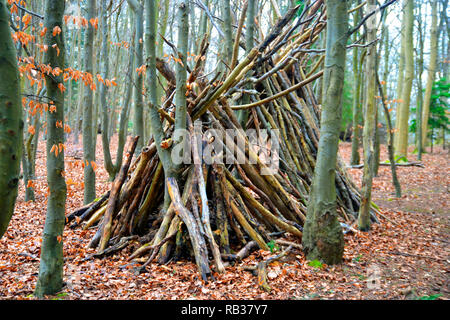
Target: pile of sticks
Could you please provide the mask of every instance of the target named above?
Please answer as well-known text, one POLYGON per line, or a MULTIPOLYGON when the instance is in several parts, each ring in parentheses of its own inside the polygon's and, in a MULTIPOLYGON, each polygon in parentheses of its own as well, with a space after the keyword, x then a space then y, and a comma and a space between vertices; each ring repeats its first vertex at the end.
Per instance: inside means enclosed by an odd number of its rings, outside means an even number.
MULTIPOLYGON (((312 82, 320 78, 323 55, 310 53, 326 23, 326 13, 322 1, 316 1, 305 9, 300 17, 293 19, 298 9, 294 7, 274 26, 269 34, 239 62, 231 63, 231 70, 222 76, 218 74, 209 81, 202 75, 204 61, 198 60, 190 72, 188 82, 197 84, 188 93, 188 124, 193 164, 181 164, 178 177, 165 177, 163 165, 159 158, 155 142, 151 140, 132 162, 138 137, 132 139, 123 166, 110 191, 97 201, 72 213, 67 220, 71 227, 81 226, 85 229, 97 226, 97 231, 89 246, 98 250, 95 256, 101 257, 133 244, 135 248, 129 259, 147 257, 144 267, 154 260, 164 264, 172 258, 193 257, 203 278, 211 276, 210 257, 216 272, 222 272, 227 264, 226 259, 250 242, 255 243, 260 249, 269 250, 268 244, 278 236, 287 234, 301 241, 307 203, 314 170, 319 138, 320 107, 313 93, 312 82), (278 158, 279 166, 269 174, 262 174, 270 169, 265 158, 271 143, 256 148, 244 133, 246 129, 277 131, 279 138, 278 158), (222 153, 213 153, 214 163, 206 163, 199 151, 214 143, 235 151, 232 163, 222 153), (248 120, 244 126, 238 121, 236 110, 248 111, 248 120), (238 103, 243 95, 250 95, 251 103, 243 105, 238 103), (207 133, 211 128, 222 135, 220 139, 207 133), (237 133, 233 138, 229 136, 230 129, 237 133)), ((339 211, 344 222, 351 224, 359 209, 360 197, 357 189, 344 171, 344 167, 340 162, 336 169, 336 183, 339 211)), ((169 149, 174 126, 172 99, 175 88, 174 73, 164 61, 158 60, 157 69, 167 79, 166 100, 159 110, 165 129, 164 147, 169 149)), ((200 52, 206 52, 208 45, 206 37, 200 47, 200 52)))

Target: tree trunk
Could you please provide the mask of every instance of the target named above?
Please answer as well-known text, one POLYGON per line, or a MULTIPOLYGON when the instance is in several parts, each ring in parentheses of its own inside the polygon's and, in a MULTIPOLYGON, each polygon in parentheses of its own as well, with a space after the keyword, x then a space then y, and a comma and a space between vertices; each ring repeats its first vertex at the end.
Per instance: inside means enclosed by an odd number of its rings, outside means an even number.
MULTIPOLYGON (((402 97, 403 84, 404 80, 405 66, 405 28, 406 22, 405 15, 403 15, 401 26, 400 41, 400 52, 398 68, 397 94, 395 98, 397 101, 396 112, 395 127, 398 128, 398 123, 400 116, 399 117, 400 104, 400 100, 402 97)), ((404 6, 402 3, 402 7, 404 6)))
MULTIPOLYGON (((376 69, 377 49, 374 44, 367 49, 366 72, 366 77, 367 81, 366 88, 366 99, 364 109, 363 150, 364 148, 364 168, 362 180, 361 199, 361 204, 358 219, 358 226, 360 230, 367 231, 370 227, 370 214, 371 200, 372 182, 374 171, 375 152, 376 116, 376 101, 375 97, 376 93, 376 69)), ((377 31, 375 27, 376 23, 372 23, 372 27, 367 30, 367 42, 369 43, 375 40, 377 31)), ((375 0, 368 0, 368 6, 371 7, 375 6, 375 0)))
MULTIPOLYGON (((178 40, 177 47, 179 60, 176 64, 175 68, 176 78, 175 107, 176 108, 175 115, 175 129, 174 144, 185 143, 186 136, 177 136, 178 133, 186 133, 187 119, 186 96, 186 91, 187 89, 186 84, 187 72, 186 68, 187 62, 187 56, 189 32, 189 1, 180 0, 177 4, 178 40)), ((176 165, 174 169, 178 171, 179 165, 176 165)), ((187 151, 183 148, 183 152, 187 151)))
POLYGON ((423 107, 422 114, 422 144, 425 148, 427 141, 429 112, 430 108, 432 89, 436 71, 437 63, 438 40, 437 33, 437 0, 434 0, 431 2, 432 6, 432 20, 431 25, 430 48, 430 60, 428 68, 428 75, 423 107))
POLYGON ((422 18, 422 11, 419 5, 419 11, 417 20, 419 25, 418 31, 418 35, 419 51, 416 64, 418 68, 417 77, 417 95, 416 118, 416 134, 417 156, 418 160, 421 161, 422 159, 423 148, 422 129, 423 95, 422 76, 424 69, 424 34, 424 24, 422 18))
POLYGON ((233 29, 231 15, 230 0, 222 0, 223 4, 223 21, 224 19, 223 25, 225 36, 225 46, 224 46, 226 62, 229 66, 231 62, 233 53, 233 48, 232 27, 233 29))
MULTIPOLYGON (((66 183, 63 175, 64 167, 64 118, 64 94, 60 87, 63 83, 63 78, 62 76, 45 76, 47 94, 55 103, 56 111, 47 113, 47 143, 46 147, 47 161, 47 180, 50 192, 48 199, 46 219, 44 228, 38 280, 36 286, 35 295, 39 297, 48 294, 54 294, 62 290, 63 280, 63 243, 62 239, 65 221, 66 183)), ((50 65, 53 69, 57 67, 64 69, 65 52, 63 32, 54 36, 51 31, 46 33, 45 42, 49 48, 45 56, 44 63, 50 65), (59 52, 51 46, 56 43, 59 52)), ((49 30, 53 30, 57 26, 62 29, 65 6, 65 2, 60 0, 47 0, 45 15, 45 27, 49 30)))
MULTIPOLYGON (((354 79, 353 90, 352 122, 352 147, 350 165, 356 165, 360 163, 360 156, 359 152, 360 142, 361 105, 360 100, 360 89, 361 73, 362 71, 359 67, 359 48, 355 47, 353 50, 353 75, 354 79)), ((355 27, 358 22, 359 24, 360 14, 360 10, 357 10, 355 16, 355 27)), ((356 40, 359 33, 355 32, 354 40, 356 40)), ((363 58, 363 54, 361 54, 361 59, 363 58)))
MULTIPOLYGON (((144 142, 144 104, 142 91, 143 89, 143 75, 141 72, 140 74, 136 72, 135 79, 134 97, 135 101, 134 108, 134 134, 140 137, 137 147, 137 152, 140 153, 144 142)), ((127 0, 128 4, 132 9, 135 15, 136 32, 135 41, 135 54, 136 52, 135 60, 136 68, 140 67, 144 64, 143 53, 143 21, 144 7, 136 0, 127 0)))
MULTIPOLYGON (((95 186, 95 172, 93 168, 93 163, 95 160, 95 145, 94 140, 96 136, 97 128, 97 124, 94 119, 93 91, 87 85, 84 89, 84 95, 83 118, 82 126, 83 130, 82 134, 83 140, 84 181, 84 204, 88 204, 94 200, 96 195, 95 186)), ((89 23, 85 35, 85 52, 83 65, 84 67, 84 72, 87 72, 93 75, 93 56, 94 34, 94 27, 89 23)), ((96 15, 96 0, 88 0, 88 6, 87 11, 88 13, 87 20, 94 19, 96 15)))
POLYGON ((302 243, 308 259, 319 259, 328 264, 335 264, 341 262, 343 254, 344 245, 342 229, 337 219, 336 200, 335 173, 342 112, 342 96, 345 71, 346 47, 348 36, 348 24, 347 1, 337 0, 326 0, 328 18, 327 27, 327 39, 324 80, 323 86, 328 89, 324 92, 321 119, 320 137, 316 164, 304 229, 302 243))
POLYGON ((0 0, 0 41, 2 44, 0 48, 0 117, 3 121, 0 121, 0 170, 2 173, 0 176, 0 239, 6 230, 13 214, 16 198, 18 193, 18 189, 20 170, 20 163, 22 155, 22 132, 23 128, 22 111, 22 107, 20 93, 20 82, 17 62, 16 51, 11 36, 8 7, 5 0, 0 0))
POLYGON ((100 72, 101 76, 104 81, 99 83, 100 97, 100 101, 102 108, 102 143, 104 158, 104 165, 107 172, 108 172, 110 181, 113 181, 118 170, 114 165, 112 161, 109 143, 109 113, 113 111, 108 107, 107 100, 107 91, 108 89, 105 82, 109 75, 109 67, 108 44, 109 37, 108 32, 107 10, 108 0, 101 0, 101 13, 100 11, 101 18, 101 29, 102 37, 100 57, 100 72))
POLYGON ((146 9, 145 13, 146 25, 146 49, 148 65, 146 73, 150 100, 149 116, 151 131, 157 149, 158 155, 163 165, 165 177, 171 177, 175 176, 175 172, 171 158, 170 149, 164 149, 161 144, 165 138, 163 129, 158 110, 157 91, 156 55, 156 20, 158 8, 156 6, 156 0, 146 0, 145 5, 146 9))
MULTIPOLYGON (((254 22, 257 4, 255 0, 248 0, 247 14, 246 21, 245 38, 246 54, 248 55, 250 51, 253 47, 254 41, 253 36, 254 38, 254 26, 255 22, 254 22)), ((246 127, 246 125, 248 118, 249 110, 239 110, 237 113, 237 117, 242 127, 246 127)), ((242 99, 242 104, 247 104, 251 101, 249 95, 245 94, 242 99)))
POLYGON ((401 101, 397 115, 398 119, 397 126, 397 133, 395 136, 395 151, 397 155, 406 157, 407 155, 408 139, 409 125, 408 125, 410 106, 412 85, 414 76, 414 53, 413 40, 414 12, 414 0, 404 0, 405 38, 405 73, 402 85, 403 84, 401 101))

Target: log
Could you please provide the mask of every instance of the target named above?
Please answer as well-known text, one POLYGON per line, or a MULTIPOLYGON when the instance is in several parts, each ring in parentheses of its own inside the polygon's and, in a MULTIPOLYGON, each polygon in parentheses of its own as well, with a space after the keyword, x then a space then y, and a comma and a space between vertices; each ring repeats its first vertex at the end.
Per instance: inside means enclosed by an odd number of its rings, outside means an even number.
MULTIPOLYGON (((409 162, 407 163, 395 163, 395 166, 398 167, 419 167, 423 168, 425 167, 423 163, 419 162, 409 162)), ((360 169, 364 167, 363 163, 359 165, 352 165, 347 167, 349 168, 353 168, 360 169)), ((379 166, 391 166, 391 164, 389 163, 381 162, 380 161, 379 166)))
POLYGON ((179 192, 178 185, 175 178, 169 177, 166 180, 168 191, 174 207, 175 212, 179 215, 187 227, 193 248, 196 262, 198 268, 203 280, 207 281, 211 275, 211 271, 209 265, 206 249, 205 241, 200 232, 199 226, 197 225, 191 212, 188 211, 181 201, 181 197, 179 192))
POLYGON ((128 170, 130 166, 132 158, 138 142, 139 136, 135 136, 137 137, 132 138, 130 146, 126 156, 126 160, 121 169, 113 184, 110 195, 108 199, 107 207, 101 229, 102 229, 102 237, 101 235, 98 251, 99 253, 105 250, 109 241, 111 233, 111 229, 113 216, 116 211, 116 206, 120 193, 121 188, 127 176, 128 170))
MULTIPOLYGON (((88 208, 81 215, 77 216, 77 212, 74 212, 75 218, 76 221, 70 226, 71 229, 76 228, 80 223, 88 218, 91 214, 95 212, 101 207, 104 205, 110 194, 110 191, 107 191, 102 197, 93 203, 88 205, 88 208)), ((66 223, 67 223, 71 220, 67 219, 66 223)))

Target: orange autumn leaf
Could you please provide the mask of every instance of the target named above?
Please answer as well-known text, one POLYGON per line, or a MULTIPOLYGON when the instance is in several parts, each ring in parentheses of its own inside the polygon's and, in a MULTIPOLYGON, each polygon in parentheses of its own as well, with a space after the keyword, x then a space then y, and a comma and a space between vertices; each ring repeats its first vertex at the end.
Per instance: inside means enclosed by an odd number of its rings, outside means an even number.
POLYGON ((167 149, 171 146, 173 141, 172 140, 170 137, 169 139, 167 139, 161 142, 160 146, 162 147, 160 148, 167 149))
POLYGON ((56 49, 57 53, 57 56, 61 55, 60 54, 60 50, 57 45, 58 44, 54 44, 53 46, 52 44, 52 48, 56 49))
POLYGON ((98 81, 103 83, 104 85, 105 82, 103 78, 102 78, 100 74, 97 74, 97 79, 98 81))
POLYGON ((29 14, 25 14, 22 19, 22 21, 26 27, 30 22, 31 22, 32 18, 29 14))
POLYGON ((57 35, 59 35, 61 32, 61 28, 59 26, 55 26, 53 29, 53 33, 52 33, 54 37, 57 35))
POLYGON ((28 188, 34 188, 35 187, 34 184, 33 180, 28 180, 27 187, 28 188))
POLYGON ((75 185, 76 184, 73 180, 72 178, 69 178, 66 180, 66 184, 69 185, 75 185))
POLYGON ((64 83, 60 83, 59 82, 58 87, 62 94, 64 91, 66 91, 66 89, 64 85, 62 84, 64 83))
POLYGON ((89 21, 93 27, 97 30, 98 28, 98 17, 94 19, 90 19, 89 21))

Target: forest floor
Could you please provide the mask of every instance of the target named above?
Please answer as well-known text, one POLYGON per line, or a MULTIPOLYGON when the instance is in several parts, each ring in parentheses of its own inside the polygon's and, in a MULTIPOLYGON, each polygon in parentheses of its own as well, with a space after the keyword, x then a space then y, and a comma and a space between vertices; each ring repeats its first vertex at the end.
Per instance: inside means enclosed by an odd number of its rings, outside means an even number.
MULTIPOLYGON (((268 269, 270 293, 259 289, 256 277, 242 267, 253 265, 273 254, 257 250, 243 261, 227 268, 225 274, 215 275, 216 280, 205 283, 200 280, 195 264, 187 261, 170 262, 166 265, 150 264, 147 268, 148 272, 137 275, 127 258, 134 248, 127 248, 116 255, 101 259, 82 260, 95 251, 86 248, 95 230, 65 229, 63 238, 65 259, 64 274, 65 287, 61 293, 48 299, 81 299, 85 300, 106 299, 323 299, 450 299, 449 236, 450 164, 448 151, 436 148, 433 154, 424 154, 423 161, 426 167, 399 167, 398 173, 404 196, 395 199, 389 167, 380 166, 379 175, 374 179, 373 198, 381 209, 380 223, 372 225, 370 232, 346 233, 345 238, 344 262, 336 266, 309 264, 301 251, 292 251, 286 259, 270 264, 268 269)), ((44 144, 39 145, 37 164, 36 202, 24 202, 24 185, 20 186, 15 213, 6 234, 0 241, 0 299, 35 299, 32 295, 38 277, 41 234, 45 220, 47 192, 44 144)), ((66 167, 65 174, 68 185, 67 214, 82 206, 82 184, 83 170, 81 164, 82 151, 81 144, 66 143, 66 167)), ((97 195, 101 195, 111 187, 102 165, 101 141, 99 136, 97 144, 97 195)), ((350 143, 340 143, 340 154, 346 164, 350 160, 350 143)), ((362 169, 348 169, 356 184, 360 186, 362 169)), ((386 150, 382 147, 381 160, 387 159, 386 150)), ((409 161, 415 161, 417 156, 410 154, 409 161)), ((112 151, 116 144, 114 139, 112 151)))

